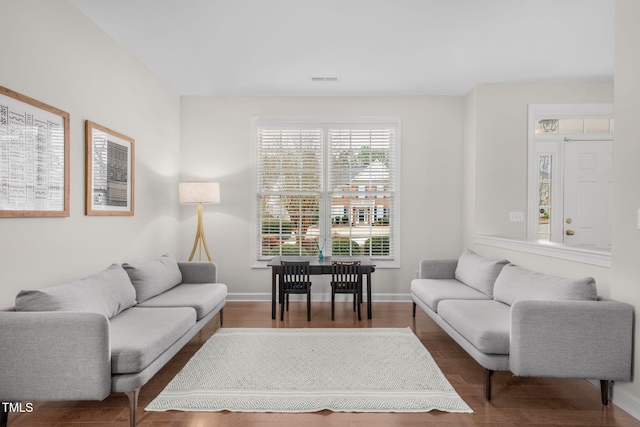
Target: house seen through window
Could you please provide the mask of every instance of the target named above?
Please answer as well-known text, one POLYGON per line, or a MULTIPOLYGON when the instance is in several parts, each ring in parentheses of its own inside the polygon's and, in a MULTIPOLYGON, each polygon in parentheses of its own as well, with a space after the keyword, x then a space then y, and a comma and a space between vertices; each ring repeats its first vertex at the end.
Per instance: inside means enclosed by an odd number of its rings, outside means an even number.
POLYGON ((398 260, 397 204, 399 195, 397 185, 399 173, 397 160, 399 125, 398 121, 378 121, 326 123, 256 119, 253 126, 256 149, 256 259, 266 260, 276 256, 316 256, 321 249, 324 255, 363 256, 385 260, 398 260))

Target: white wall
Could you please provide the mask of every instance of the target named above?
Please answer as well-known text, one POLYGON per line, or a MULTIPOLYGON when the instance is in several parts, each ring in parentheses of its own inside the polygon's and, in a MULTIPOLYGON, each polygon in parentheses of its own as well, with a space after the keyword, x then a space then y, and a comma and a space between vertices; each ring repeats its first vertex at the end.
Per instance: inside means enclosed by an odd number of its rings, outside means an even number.
POLYGON ((464 137, 463 160, 463 222, 462 226, 463 232, 463 248, 469 247, 471 243, 471 238, 475 231, 476 201, 476 159, 478 99, 477 87, 474 87, 465 98, 464 109, 464 137))
MULTIPOLYGON (((270 292, 270 271, 266 269, 252 269, 251 244, 255 229, 251 216, 255 190, 251 180, 252 156, 250 145, 250 121, 252 116, 289 117, 323 117, 400 116, 402 121, 401 161, 402 165, 401 188, 401 247, 402 265, 400 269, 378 269, 373 277, 373 294, 408 294, 411 280, 421 257, 460 256, 462 240, 462 129, 463 97, 364 97, 350 98, 314 97, 182 97, 181 166, 183 180, 218 180, 221 184, 221 205, 204 206, 205 230, 213 258, 219 264, 220 280, 228 285, 230 293, 250 294, 256 297, 266 297, 270 292)), ((194 207, 184 206, 182 226, 182 258, 188 257, 195 233, 196 211, 194 207)), ((329 292, 328 281, 318 278, 314 280, 313 293, 329 292)))
MULTIPOLYGON (((464 242, 470 242, 473 233, 504 235, 522 238, 526 237, 525 224, 508 224, 509 210, 526 210, 526 103, 614 102, 616 127, 614 141, 614 165, 612 213, 612 268, 606 268, 476 244, 468 245, 476 252, 495 259, 506 258, 522 267, 541 272, 566 277, 593 276, 596 280, 599 294, 632 304, 636 309, 634 343, 640 339, 640 325, 637 314, 640 307, 640 264, 637 259, 640 252, 640 233, 638 223, 640 169, 637 165, 640 158, 640 151, 638 119, 640 115, 640 58, 637 54, 640 49, 640 28, 636 25, 640 12, 640 3, 635 0, 616 0, 616 57, 614 85, 564 85, 559 93, 556 87, 545 85, 481 85, 467 96, 467 107, 477 104, 477 115, 466 115, 476 119, 476 139, 465 136, 465 159, 475 156, 476 178, 475 185, 470 188, 469 180, 465 180, 465 194, 475 192, 475 224, 465 228, 464 242), (510 118, 505 128, 501 124, 503 116, 510 118)), ((633 378, 631 382, 616 382, 613 389, 613 402, 640 420, 640 380, 637 375, 640 359, 636 346, 633 378)), ((465 207, 472 207, 474 203, 466 202, 465 207)))
POLYGON ((179 252, 179 205, 177 199, 177 186, 179 170, 179 129, 180 107, 179 96, 65 0, 0 0, 0 85, 70 113, 70 216, 66 218, 0 218, 0 308, 13 305, 17 292, 22 289, 46 287, 94 273, 108 267, 111 263, 142 260, 168 252, 179 252), (85 198, 84 121, 88 119, 135 139, 136 170, 135 177, 135 217, 89 217, 84 215, 85 198))
POLYGON ((526 239, 526 222, 512 224, 509 220, 509 211, 521 211, 526 213, 527 203, 527 125, 529 104, 576 103, 613 103, 613 84, 495 84, 478 86, 466 96, 465 111, 465 160, 469 166, 464 171, 473 170, 474 176, 465 178, 465 215, 469 217, 465 224, 464 245, 484 255, 496 258, 505 258, 526 268, 566 277, 577 276, 593 276, 597 279, 599 294, 610 297, 610 269, 527 254, 515 251, 509 251, 472 244, 472 234, 507 236, 519 239, 526 239))
POLYGON ((476 135, 465 135, 466 144, 464 158, 475 166, 475 180, 465 179, 466 206, 464 214, 473 217, 473 224, 465 229, 464 239, 466 246, 483 255, 495 258, 505 258, 525 268, 565 277, 591 276, 596 279, 599 293, 603 296, 611 296, 611 269, 591 265, 565 261, 513 251, 499 249, 472 243, 473 234, 504 236, 526 240, 526 222, 512 224, 509 220, 509 211, 521 211, 526 213, 527 203, 527 126, 529 104, 576 103, 613 103, 614 84, 494 84, 478 86, 467 95, 466 107, 476 111, 466 111, 465 129, 476 135))
POLYGON ((616 0, 616 51, 615 74, 615 96, 614 111, 615 117, 613 194, 612 213, 612 265, 611 294, 613 298, 635 305, 635 373, 633 383, 618 383, 618 402, 626 408, 635 408, 633 415, 640 420, 640 355, 638 344, 640 340, 640 261, 640 231, 638 227, 638 209, 640 209, 640 169, 637 165, 640 161, 640 82, 638 78, 640 74, 640 28, 637 23, 640 16, 640 3, 636 0, 616 0))
POLYGON ((613 103, 613 84, 496 84, 477 86, 475 95, 477 112, 476 137, 476 216, 475 233, 500 235, 526 239, 526 223, 509 223, 509 211, 517 211, 526 212, 527 202, 527 134, 528 104, 587 103, 613 103))

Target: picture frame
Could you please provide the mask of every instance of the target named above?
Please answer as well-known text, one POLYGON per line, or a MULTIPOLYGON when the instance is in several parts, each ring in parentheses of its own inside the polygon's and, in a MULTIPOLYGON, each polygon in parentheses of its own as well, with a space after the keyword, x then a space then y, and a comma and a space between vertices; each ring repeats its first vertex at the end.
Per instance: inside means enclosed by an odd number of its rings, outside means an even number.
POLYGON ((69 128, 70 114, 64 111, 4 87, 0 85, 0 218, 61 217, 69 217, 70 172, 69 161, 69 128))
POLYGON ((134 216, 135 164, 135 141, 131 138, 88 120, 85 124, 86 149, 85 153, 86 163, 86 216, 134 216))

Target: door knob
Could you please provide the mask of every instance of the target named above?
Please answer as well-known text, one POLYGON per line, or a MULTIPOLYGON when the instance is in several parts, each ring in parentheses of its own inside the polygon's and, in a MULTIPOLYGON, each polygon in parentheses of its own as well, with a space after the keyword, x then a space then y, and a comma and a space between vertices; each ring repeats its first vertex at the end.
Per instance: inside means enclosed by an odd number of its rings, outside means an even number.
POLYGON ((573 236, 575 234, 574 230, 566 230, 566 235, 569 236, 573 236))
POLYGON ((565 220, 567 224, 571 224, 572 222, 572 218, 566 218, 566 220, 565 220))

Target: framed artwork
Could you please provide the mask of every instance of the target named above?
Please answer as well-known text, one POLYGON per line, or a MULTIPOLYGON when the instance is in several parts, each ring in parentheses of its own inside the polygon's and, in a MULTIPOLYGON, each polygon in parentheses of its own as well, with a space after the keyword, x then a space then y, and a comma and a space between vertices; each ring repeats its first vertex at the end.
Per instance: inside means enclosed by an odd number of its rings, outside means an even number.
POLYGON ((119 133, 87 120, 86 129, 86 215, 100 216, 134 216, 134 140, 119 133))
POLYGON ((69 217, 69 113, 0 86, 0 218, 19 217, 69 217))

